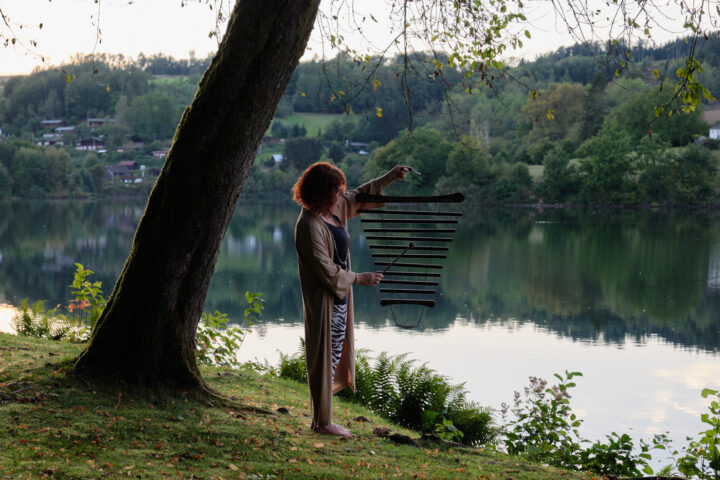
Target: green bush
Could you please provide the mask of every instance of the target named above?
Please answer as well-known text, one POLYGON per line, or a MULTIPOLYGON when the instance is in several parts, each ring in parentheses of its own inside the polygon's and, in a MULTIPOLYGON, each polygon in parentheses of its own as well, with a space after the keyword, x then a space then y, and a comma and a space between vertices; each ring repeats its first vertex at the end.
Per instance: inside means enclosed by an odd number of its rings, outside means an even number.
MULTIPOLYGON (((452 385, 446 377, 440 375, 425 365, 414 367, 415 361, 406 359, 406 355, 390 356, 383 351, 372 365, 365 350, 357 350, 356 355, 355 395, 348 389, 339 394, 349 400, 366 406, 378 414, 400 425, 422 432, 434 432, 442 437, 470 445, 478 445, 491 442, 496 434, 489 410, 467 401, 463 385, 452 385)), ((305 343, 301 342, 301 352, 292 356, 281 354, 279 376, 302 382, 307 382, 305 359, 305 343)))
MULTIPOLYGON (((717 480, 720 476, 720 391, 705 388, 701 394, 703 398, 711 398, 708 408, 709 412, 701 415, 701 421, 711 428, 699 433, 701 436, 699 440, 689 438, 689 445, 683 449, 684 456, 677 463, 679 472, 689 477, 695 477, 705 480, 717 480)), ((672 454, 677 455, 677 450, 672 454)))
POLYGON ((505 424, 503 435, 504 446, 508 453, 524 457, 530 460, 570 470, 590 471, 596 474, 607 474, 626 477, 636 477, 654 472, 647 462, 653 457, 648 453, 651 448, 664 449, 668 439, 661 435, 654 437, 652 447, 641 440, 639 444, 641 453, 634 453, 635 444, 627 434, 618 435, 614 432, 607 436, 607 442, 597 441, 586 448, 582 444, 591 443, 581 437, 578 430, 582 422, 573 412, 570 406, 570 389, 577 385, 571 380, 577 376, 582 376, 581 372, 565 372, 565 376, 554 374, 559 381, 557 385, 549 386, 546 380, 530 376, 530 385, 524 389, 524 397, 516 391, 512 409, 504 403, 502 412, 504 418, 509 410, 514 414, 514 418, 505 424))
POLYGON ((40 300, 36 302, 30 308, 27 297, 21 301, 21 307, 19 313, 14 317, 13 322, 17 334, 35 338, 58 340, 66 339, 70 333, 70 328, 64 316, 58 313, 58 307, 48 310, 45 309, 45 300, 40 300))
MULTIPOLYGON (((203 313, 196 334, 196 354, 199 362, 206 365, 214 365, 238 368, 240 363, 237 357, 237 353, 243 342, 247 331, 237 326, 229 326, 229 319, 227 315, 216 310, 214 314, 203 313)), ((244 329, 248 328, 255 324, 262 312, 263 308, 261 293, 246 292, 245 297, 250 306, 244 310, 244 329)))

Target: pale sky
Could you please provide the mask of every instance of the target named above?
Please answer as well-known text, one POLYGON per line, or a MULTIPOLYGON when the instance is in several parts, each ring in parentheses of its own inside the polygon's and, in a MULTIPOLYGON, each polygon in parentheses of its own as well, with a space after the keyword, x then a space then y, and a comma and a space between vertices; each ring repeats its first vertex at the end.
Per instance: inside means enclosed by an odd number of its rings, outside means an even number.
MULTIPOLYGON (((187 58, 191 50, 200 58, 216 50, 217 41, 208 35, 215 25, 215 12, 205 3, 193 2, 181 7, 181 0, 103 0, 99 5, 101 36, 101 42, 96 46, 98 5, 91 0, 0 0, 0 7, 14 22, 23 24, 27 27, 15 32, 19 38, 37 40, 33 55, 21 46, 0 47, 0 75, 29 73, 35 67, 45 68, 62 63, 76 53, 109 53, 135 57, 141 52, 147 55, 162 53, 178 58, 187 58), (44 65, 39 56, 45 57, 44 65)), ((531 60, 540 54, 574 43, 563 23, 558 20, 547 1, 526 1, 528 19, 531 25, 532 40, 525 39, 525 48, 511 55, 531 60)), ((375 15, 380 23, 365 22, 369 26, 366 35, 379 45, 387 43, 391 37, 388 25, 383 22, 387 8, 385 0, 366 0, 358 3, 375 15)), ((322 54, 322 46, 318 41, 320 34, 316 28, 306 58, 322 54)), ((681 27, 667 32, 653 30, 658 41, 665 41, 681 35, 681 27)), ((326 55, 333 56, 334 52, 326 50, 326 55)), ((364 48, 357 39, 355 45, 364 48)), ((221 0, 210 0, 215 3, 221 0)))

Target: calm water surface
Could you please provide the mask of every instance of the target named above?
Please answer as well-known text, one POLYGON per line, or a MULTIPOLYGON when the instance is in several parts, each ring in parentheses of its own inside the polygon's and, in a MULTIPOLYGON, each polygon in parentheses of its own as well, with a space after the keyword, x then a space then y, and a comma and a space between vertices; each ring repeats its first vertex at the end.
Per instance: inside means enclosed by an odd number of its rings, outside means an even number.
MULTIPOLYGON (((405 353, 466 386, 472 399, 495 408, 512 400, 513 391, 522 389, 531 375, 550 379, 553 373, 570 370, 583 372, 571 404, 585 421, 582 432, 594 440, 614 431, 632 433, 635 438, 669 431, 679 448, 685 436, 700 431, 699 414, 707 408, 699 393, 703 387, 720 388, 720 219, 712 213, 623 212, 601 213, 514 210, 501 212, 467 211, 461 222, 444 267, 436 308, 424 311, 419 330, 396 329, 388 312, 378 305, 378 291, 356 287, 357 346, 374 352, 405 353)), ((0 304, 18 305, 23 298, 47 300, 49 305, 66 304, 75 261, 95 271, 108 293, 122 267, 144 205, 140 202, 32 202, 0 202, 0 304)), ((240 357, 278 363, 278 351, 290 353, 297 351, 302 330, 300 297, 292 233, 298 210, 294 204, 243 206, 236 212, 225 239, 206 302, 206 311, 219 310, 241 319, 245 290, 262 291, 267 305, 260 325, 255 326, 242 348, 240 357)), ((350 224, 354 271, 373 270, 371 254, 357 219, 350 224)), ((407 322, 418 319, 419 309, 395 312, 407 322)))

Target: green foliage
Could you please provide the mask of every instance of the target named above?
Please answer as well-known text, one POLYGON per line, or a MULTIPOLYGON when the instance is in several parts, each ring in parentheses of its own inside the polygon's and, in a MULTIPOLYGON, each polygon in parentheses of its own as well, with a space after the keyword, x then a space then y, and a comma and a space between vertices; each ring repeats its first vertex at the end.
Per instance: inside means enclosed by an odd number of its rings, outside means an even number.
MULTIPOLYGON (((577 385, 572 379, 583 375, 579 372, 566 372, 564 376, 555 374, 559 384, 550 386, 546 380, 530 376, 530 385, 524 389, 524 397, 515 391, 513 406, 503 405, 503 418, 510 410, 514 418, 506 422, 503 433, 503 442, 508 453, 525 457, 531 460, 571 470, 587 471, 595 473, 630 477, 654 473, 648 462, 651 458, 649 451, 651 447, 641 441, 639 454, 634 453, 635 444, 628 435, 613 433, 607 436, 607 443, 600 441, 594 442, 588 447, 583 446, 587 441, 580 436, 578 429, 583 422, 571 410, 569 390, 577 385)), ((653 441, 653 448, 664 449, 667 442, 664 436, 657 436, 653 441)))
MULTIPOLYGON (((709 413, 703 413, 700 420, 711 428, 699 433, 700 439, 690 439, 689 444, 681 450, 684 455, 677 461, 677 468, 684 476, 706 480, 717 480, 720 476, 720 391, 706 388, 701 393, 702 397, 711 399, 708 408, 709 413)), ((673 452, 676 456, 678 451, 673 452)))
POLYGON ((66 321, 64 316, 58 313, 58 307, 46 311, 44 300, 39 300, 29 307, 27 297, 21 301, 21 306, 18 314, 14 317, 13 322, 17 334, 30 337, 53 340, 62 340, 68 338, 70 334, 70 328, 66 321))
POLYGON ((523 202, 528 200, 531 194, 532 182, 532 178, 526 164, 518 163, 511 166, 505 165, 502 169, 499 178, 494 187, 494 200, 501 203, 508 202, 523 202))
POLYGON ((378 149, 374 158, 368 161, 363 172, 362 180, 368 180, 380 176, 396 165, 410 165, 422 174, 421 176, 413 175, 407 177, 404 181, 393 185, 393 191, 397 194, 405 194, 411 192, 416 195, 430 194, 434 192, 436 183, 446 171, 446 164, 452 145, 441 132, 431 128, 416 128, 412 133, 403 132, 385 146, 378 149))
POLYGON ((261 314, 264 307, 262 303, 262 293, 245 292, 245 297, 249 305, 244 312, 244 327, 234 326, 229 326, 229 319, 227 315, 216 310, 214 314, 203 313, 196 334, 197 358, 201 364, 238 368, 240 364, 237 358, 237 353, 250 327, 255 324, 261 314))
POLYGON ((570 156, 566 149, 559 147, 554 147, 544 158, 543 163, 545 168, 542 183, 538 188, 538 195, 546 202, 567 202, 575 198, 580 188, 580 179, 578 175, 577 168, 569 163, 570 156))
POLYGON ((321 137, 294 137, 286 140, 285 145, 285 158, 281 164, 281 168, 286 170, 292 167, 299 171, 303 170, 315 162, 319 161, 323 153, 324 149, 321 137))
POLYGON ((97 322, 107 301, 103 296, 102 285, 100 281, 91 282, 86 278, 94 273, 92 270, 85 269, 82 264, 76 263, 76 270, 73 281, 70 286, 73 298, 68 305, 68 309, 72 317, 76 319, 78 325, 89 325, 93 330, 97 322))
MULTIPOLYGON (((463 385, 451 385, 447 378, 440 375, 425 365, 416 368, 413 360, 406 360, 406 355, 390 356, 384 352, 380 354, 372 365, 365 350, 358 350, 356 354, 355 368, 356 372, 355 383, 356 390, 354 395, 346 389, 340 396, 366 406, 380 415, 400 425, 423 432, 433 432, 444 438, 450 439, 469 445, 479 445, 491 442, 495 435, 489 410, 466 400, 463 385)), ((305 359, 305 345, 302 341, 300 353, 293 356, 281 354, 280 376, 302 382, 307 382, 305 359)))
POLYGON ((586 203, 605 203, 612 204, 633 203, 634 199, 633 194, 634 190, 631 181, 631 176, 634 172, 633 167, 629 154, 631 147, 630 137, 621 130, 611 131, 603 129, 600 134, 584 142, 578 150, 578 155, 583 158, 580 165, 581 177, 581 194, 586 203))
POLYGON ((280 352, 280 363, 278 371, 279 377, 286 378, 302 383, 307 383, 306 348, 304 339, 300 338, 300 352, 293 355, 287 354, 280 352))

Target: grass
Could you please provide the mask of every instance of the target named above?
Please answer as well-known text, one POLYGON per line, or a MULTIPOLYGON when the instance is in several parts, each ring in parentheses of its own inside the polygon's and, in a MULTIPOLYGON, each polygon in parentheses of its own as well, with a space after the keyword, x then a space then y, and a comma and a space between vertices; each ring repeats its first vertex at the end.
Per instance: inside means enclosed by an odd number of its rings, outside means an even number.
POLYGON ((277 120, 289 125, 305 125, 307 131, 307 135, 311 137, 316 136, 320 130, 324 130, 327 125, 334 120, 344 118, 351 119, 354 117, 341 114, 302 113, 297 113, 277 120))
POLYGON ((246 405, 275 411, 284 406, 289 413, 262 414, 212 404, 187 392, 137 388, 115 383, 102 384, 90 383, 66 373, 62 362, 75 356, 82 346, 0 334, 0 473, 0 479, 29 478, 85 479, 90 478, 192 478, 215 479, 396 478, 571 479, 590 478, 581 474, 549 468, 483 449, 455 448, 426 444, 421 448, 394 444, 373 434, 374 427, 385 426, 404 434, 417 435, 387 423, 363 408, 336 399, 334 409, 335 421, 348 426, 357 436, 348 440, 314 434, 309 429, 308 388, 295 382, 257 373, 251 369, 227 370, 206 367, 202 372, 212 387, 246 405), (369 423, 353 420, 360 415, 368 417, 369 423))
POLYGON ((542 165, 528 165, 528 171, 534 182, 538 182, 543 179, 544 173, 544 168, 546 168, 542 165))

